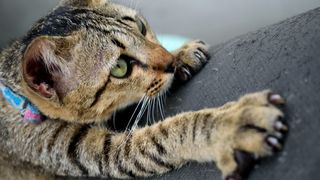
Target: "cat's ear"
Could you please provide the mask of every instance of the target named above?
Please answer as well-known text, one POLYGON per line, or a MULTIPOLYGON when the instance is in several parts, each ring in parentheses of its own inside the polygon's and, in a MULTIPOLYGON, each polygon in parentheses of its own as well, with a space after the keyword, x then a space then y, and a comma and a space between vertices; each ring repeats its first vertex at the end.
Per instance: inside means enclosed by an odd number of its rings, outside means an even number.
POLYGON ((59 84, 61 79, 69 75, 68 68, 65 62, 71 57, 70 53, 71 43, 67 39, 67 37, 38 37, 32 41, 26 50, 23 59, 23 77, 28 86, 39 95, 45 98, 58 98, 59 91, 61 84, 59 84))
POLYGON ((108 3, 108 0, 62 0, 60 4, 63 5, 81 6, 84 7, 91 7, 95 8, 103 6, 108 3))

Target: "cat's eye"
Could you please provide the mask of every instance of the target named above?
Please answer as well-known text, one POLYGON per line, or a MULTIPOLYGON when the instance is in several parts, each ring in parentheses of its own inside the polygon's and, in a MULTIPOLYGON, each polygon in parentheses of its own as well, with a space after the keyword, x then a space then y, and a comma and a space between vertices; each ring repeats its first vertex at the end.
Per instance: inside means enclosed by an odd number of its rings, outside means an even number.
POLYGON ((119 78, 123 78, 127 76, 129 71, 129 65, 127 61, 125 59, 121 58, 117 61, 117 63, 111 70, 111 75, 114 77, 119 78))
POLYGON ((143 21, 139 18, 137 20, 137 25, 139 29, 139 30, 144 37, 147 33, 147 30, 145 25, 143 21))

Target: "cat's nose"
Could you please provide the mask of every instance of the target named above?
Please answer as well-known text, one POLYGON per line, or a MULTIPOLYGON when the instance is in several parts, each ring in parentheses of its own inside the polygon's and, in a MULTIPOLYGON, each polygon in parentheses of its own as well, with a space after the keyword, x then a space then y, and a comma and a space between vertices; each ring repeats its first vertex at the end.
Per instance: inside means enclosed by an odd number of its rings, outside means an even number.
POLYGON ((153 68, 154 69, 166 72, 167 73, 173 73, 175 69, 174 64, 174 56, 169 52, 167 50, 160 46, 155 47, 157 48, 152 49, 151 55, 149 61, 149 63, 153 68))

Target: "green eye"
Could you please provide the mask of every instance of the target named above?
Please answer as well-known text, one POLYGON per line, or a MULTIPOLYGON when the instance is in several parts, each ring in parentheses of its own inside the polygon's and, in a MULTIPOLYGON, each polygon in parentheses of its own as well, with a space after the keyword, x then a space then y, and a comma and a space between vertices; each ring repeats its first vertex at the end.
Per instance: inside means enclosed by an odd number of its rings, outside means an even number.
POLYGON ((123 59, 119 59, 115 67, 114 66, 112 70, 111 68, 111 75, 117 78, 124 78, 128 73, 128 67, 129 69, 127 61, 123 59))

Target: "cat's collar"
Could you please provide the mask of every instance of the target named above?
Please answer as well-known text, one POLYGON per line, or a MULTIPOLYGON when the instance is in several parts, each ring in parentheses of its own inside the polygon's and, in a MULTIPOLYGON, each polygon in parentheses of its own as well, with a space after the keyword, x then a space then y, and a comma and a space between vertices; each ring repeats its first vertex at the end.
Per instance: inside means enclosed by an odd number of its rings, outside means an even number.
POLYGON ((1 84, 1 81, 0 84, 0 90, 3 95, 3 96, 15 109, 19 110, 24 120, 25 121, 29 123, 36 124, 38 124, 45 120, 45 116, 41 114, 37 107, 36 107, 29 101, 23 96, 19 95, 14 92, 9 88, 1 84))

